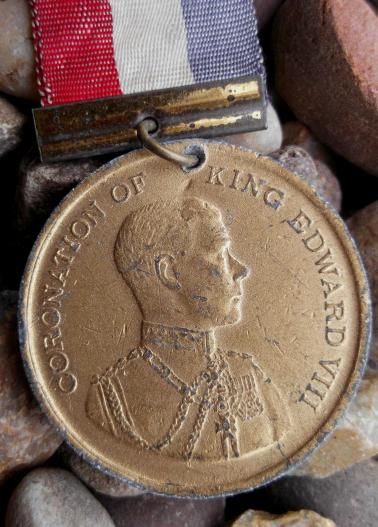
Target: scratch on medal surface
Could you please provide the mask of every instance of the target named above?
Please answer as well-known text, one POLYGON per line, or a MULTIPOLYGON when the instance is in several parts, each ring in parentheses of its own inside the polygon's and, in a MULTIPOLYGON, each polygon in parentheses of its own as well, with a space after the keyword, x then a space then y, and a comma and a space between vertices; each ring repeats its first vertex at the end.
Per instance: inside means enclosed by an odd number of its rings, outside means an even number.
POLYGON ((282 446, 279 441, 277 444, 277 447, 280 453, 285 460, 288 468, 290 465, 290 464, 289 460, 287 456, 283 450, 282 446))
POLYGON ((296 272, 294 271, 284 263, 276 256, 271 252, 268 249, 268 245, 270 241, 270 240, 269 236, 267 238, 264 245, 264 251, 270 256, 272 260, 281 265, 284 269, 288 271, 291 276, 306 289, 309 290, 309 289, 305 283, 299 279, 296 272))
POLYGON ((101 331, 97 329, 85 326, 86 325, 82 325, 82 328, 87 330, 88 331, 98 334, 101 334, 101 331))
POLYGON ((272 339, 272 343, 279 351, 283 356, 285 353, 285 351, 281 349, 281 348, 278 341, 274 339, 272 339))
POLYGON ((188 191, 192 186, 193 188, 193 181, 191 178, 185 185, 183 190, 184 192, 188 191))
POLYGON ((264 251, 268 253, 268 245, 270 241, 270 239, 271 238, 267 237, 264 245, 264 251))
POLYGON ((273 348, 277 350, 283 355, 286 353, 281 347, 279 341, 273 337, 270 337, 267 332, 266 328, 262 323, 260 318, 259 315, 256 315, 257 320, 261 331, 264 338, 273 348))
POLYGON ((285 264, 277 257, 274 255, 269 251, 267 251, 267 253, 275 262, 280 264, 284 269, 288 271, 291 276, 306 289, 309 290, 309 289, 305 283, 299 279, 296 273, 285 264))
POLYGON ((119 333, 117 344, 118 344, 122 341, 121 340, 125 338, 126 336, 127 331, 126 324, 124 323, 119 333))
POLYGON ((315 312, 310 309, 307 309, 302 312, 301 313, 302 316, 306 316, 309 315, 309 317, 313 319, 316 315, 315 312))

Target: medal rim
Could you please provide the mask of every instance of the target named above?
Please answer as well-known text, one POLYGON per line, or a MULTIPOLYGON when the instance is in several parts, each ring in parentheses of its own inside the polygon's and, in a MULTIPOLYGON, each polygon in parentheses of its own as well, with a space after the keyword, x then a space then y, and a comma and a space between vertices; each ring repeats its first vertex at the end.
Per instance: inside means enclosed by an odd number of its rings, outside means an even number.
MULTIPOLYGON (((37 370, 33 368, 33 352, 28 340, 28 328, 27 320, 29 293, 33 280, 33 273, 38 261, 38 257, 63 209, 67 207, 76 195, 91 186, 92 181, 99 179, 105 171, 129 161, 136 156, 142 155, 155 156, 142 149, 134 150, 105 163, 87 176, 62 199, 49 216, 37 238, 28 257, 27 262, 20 285, 18 308, 18 330, 20 349, 23 364, 29 384, 44 414, 53 427, 73 451, 95 468, 106 474, 132 486, 154 494, 170 497, 197 499, 223 497, 251 491, 272 482, 290 472, 305 461, 330 435, 346 412, 354 397, 362 380, 368 357, 372 333, 372 306, 368 279, 359 250, 344 221, 329 203, 316 192, 315 188, 306 181, 300 174, 290 171, 268 156, 222 141, 208 141, 201 139, 200 144, 206 149, 207 145, 215 145, 227 147, 233 152, 241 152, 252 156, 266 164, 267 171, 271 167, 279 176, 292 183, 312 202, 321 210, 325 220, 329 223, 341 243, 354 276, 354 282, 359 294, 360 315, 359 324, 360 337, 354 365, 351 369, 341 397, 331 411, 328 418, 305 444, 298 448, 296 452, 286 460, 282 460, 265 470, 251 476, 248 480, 251 484, 218 492, 196 488, 192 483, 185 491, 180 484, 169 485, 173 492, 167 492, 167 486, 163 479, 154 487, 133 480, 116 470, 99 461, 97 456, 82 445, 64 425, 50 400, 49 393, 38 380, 37 370)), ((199 140, 166 141, 170 146, 185 147, 199 143, 199 140)), ((152 479, 141 475, 140 480, 152 479)))

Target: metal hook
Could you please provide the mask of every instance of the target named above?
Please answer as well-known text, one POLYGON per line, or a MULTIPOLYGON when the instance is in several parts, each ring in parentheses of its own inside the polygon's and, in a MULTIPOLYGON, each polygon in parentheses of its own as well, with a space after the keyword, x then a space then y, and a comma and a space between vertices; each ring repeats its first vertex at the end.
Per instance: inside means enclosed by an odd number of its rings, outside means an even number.
POLYGON ((172 161, 178 164, 184 168, 194 168, 199 162, 197 155, 191 155, 181 154, 173 151, 164 146, 151 136, 150 133, 155 131, 157 126, 156 122, 152 119, 146 119, 137 124, 137 132, 138 138, 144 147, 161 157, 169 161, 172 161))

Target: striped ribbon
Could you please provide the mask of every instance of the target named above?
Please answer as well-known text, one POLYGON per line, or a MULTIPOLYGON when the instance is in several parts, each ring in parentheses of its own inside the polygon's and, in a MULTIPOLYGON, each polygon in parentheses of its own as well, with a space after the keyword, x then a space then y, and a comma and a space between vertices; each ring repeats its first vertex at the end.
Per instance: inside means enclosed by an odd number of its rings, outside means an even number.
POLYGON ((264 75, 264 69, 257 31, 256 17, 252 0, 30 0, 33 14, 33 28, 38 82, 42 105, 54 105, 78 101, 194 84, 200 82, 222 80, 248 75, 264 75))

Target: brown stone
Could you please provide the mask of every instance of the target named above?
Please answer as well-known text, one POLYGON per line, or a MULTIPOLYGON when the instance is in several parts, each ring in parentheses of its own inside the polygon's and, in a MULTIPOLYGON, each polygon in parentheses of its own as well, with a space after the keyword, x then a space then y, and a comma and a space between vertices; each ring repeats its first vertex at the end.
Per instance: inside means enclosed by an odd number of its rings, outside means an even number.
POLYGON ((377 492, 378 480, 378 463, 374 460, 371 460, 355 465, 347 470, 338 473, 327 478, 319 479, 308 477, 286 477, 276 481, 258 493, 257 500, 264 500, 269 506, 269 510, 281 511, 305 509, 312 510, 325 517, 331 519, 340 527, 376 527, 378 523, 377 492))
POLYGON ((233 523, 231 527, 336 527, 336 525, 333 521, 323 517, 312 511, 304 510, 292 512, 289 512, 283 515, 273 515, 266 512, 250 510, 247 511, 233 523))
POLYGON ((78 477, 89 487, 98 493, 117 498, 141 495, 145 492, 116 478, 107 475, 87 462, 70 449, 65 448, 63 452, 63 457, 70 470, 78 477))
POLYGON ((17 292, 7 292, 0 293, 0 433, 0 481, 4 479, 16 471, 42 463, 52 455, 61 443, 61 439, 52 428, 34 400, 26 380, 18 347, 16 311, 17 299, 17 292))
POLYGON ((34 240, 40 229, 54 208, 59 202, 71 189, 94 171, 102 162, 98 159, 90 159, 46 164, 42 163, 36 158, 31 159, 27 156, 21 164, 19 178, 19 184, 17 192, 17 211, 19 228, 22 234, 34 240))
POLYGON ((114 499, 106 497, 99 497, 100 500, 109 512, 115 523, 116 527, 190 527, 220 527, 224 525, 224 514, 225 502, 224 498, 216 499, 198 500, 166 498, 149 494, 138 497, 123 499, 114 499))
POLYGON ((29 3, 25 0, 5 0, 0 2, 0 90, 14 96, 34 100, 38 100, 38 95, 36 79, 34 67, 34 57, 31 26, 31 13, 29 3))
POLYGON ((269 102, 267 110, 267 129, 262 131, 238 134, 234 134, 221 138, 228 143, 237 145, 259 153, 268 154, 281 148, 283 135, 280 121, 276 111, 269 102))
POLYGON ((339 212, 341 208, 341 190, 340 185, 337 179, 329 169, 324 164, 319 161, 314 161, 312 158, 304 149, 297 146, 286 146, 285 148, 271 154, 271 157, 275 159, 287 169, 298 174, 313 186, 319 195, 328 202, 339 212))
POLYGON ((378 372, 378 201, 375 201, 363 209, 353 215, 347 222, 352 235, 356 242, 361 254, 368 275, 371 291, 373 315, 373 326, 371 347, 369 365, 372 369, 378 372))
POLYGON ((372 5, 365 0, 287 0, 280 9, 275 21, 274 40, 276 78, 276 88, 294 112, 299 120, 309 126, 318 138, 350 161, 371 173, 378 174, 377 152, 378 148, 378 19, 372 5))
POLYGON ((308 128, 298 121, 291 121, 283 124, 283 147, 296 145, 305 150, 312 158, 318 172, 317 184, 319 185, 319 192, 325 196, 328 196, 328 200, 338 212, 340 212, 342 199, 342 194, 339 181, 334 173, 335 161, 327 147, 326 147, 317 140, 308 128))
POLYGON ((255 7, 259 30, 263 29, 266 24, 267 24, 274 14, 282 2, 284 0, 254 0, 255 7))
POLYGON ((2 97, 0 97, 0 157, 4 154, 14 149, 21 141, 21 131, 26 119, 15 107, 2 97))
POLYGON ((289 121, 284 124, 282 128, 283 130, 283 140, 282 145, 283 147, 295 145, 304 149, 313 159, 315 163, 319 161, 328 165, 331 161, 331 156, 327 148, 323 144, 319 142, 307 127, 298 121, 289 121))
POLYGON ((32 471, 21 481, 12 496, 8 506, 5 527, 11 527, 114 527, 114 524, 106 510, 75 476, 65 470, 49 468, 41 468, 32 471))
POLYGON ((340 184, 338 179, 328 165, 314 158, 314 161, 318 174, 317 180, 315 186, 318 188, 318 192, 334 207, 337 212, 341 212, 342 202, 342 192, 340 184))

